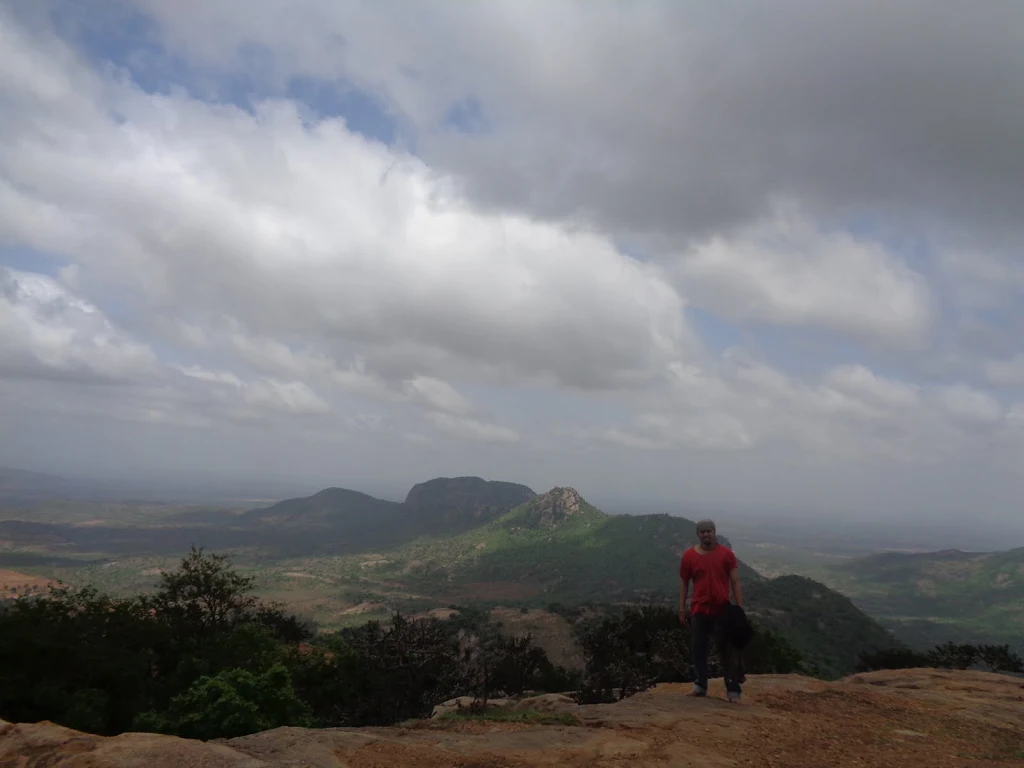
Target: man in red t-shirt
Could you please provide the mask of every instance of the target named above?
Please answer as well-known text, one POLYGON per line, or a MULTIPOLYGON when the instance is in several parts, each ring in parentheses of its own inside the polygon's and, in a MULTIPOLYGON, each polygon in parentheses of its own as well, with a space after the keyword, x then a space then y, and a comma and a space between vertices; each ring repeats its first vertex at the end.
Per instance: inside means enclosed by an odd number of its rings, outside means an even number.
POLYGON ((738 569, 738 561, 731 549, 718 543, 715 524, 708 519, 697 524, 697 533, 700 543, 686 551, 681 558, 680 569, 681 588, 679 609, 681 622, 691 624, 694 687, 692 695, 706 696, 708 688, 708 654, 710 637, 715 635, 723 670, 728 700, 737 704, 741 699, 741 684, 742 674, 740 654, 727 637, 722 620, 723 612, 730 602, 730 587, 738 607, 743 608, 743 598, 738 569), (693 596, 688 606, 687 598, 691 581, 693 585, 693 596))

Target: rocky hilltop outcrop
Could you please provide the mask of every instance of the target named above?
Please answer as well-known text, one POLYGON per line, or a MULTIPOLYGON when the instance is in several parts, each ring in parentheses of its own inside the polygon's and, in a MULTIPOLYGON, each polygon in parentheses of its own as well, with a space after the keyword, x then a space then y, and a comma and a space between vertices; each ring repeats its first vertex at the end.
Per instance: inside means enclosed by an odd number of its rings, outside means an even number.
POLYGON ((551 528, 568 519, 588 513, 600 514, 597 510, 587 503, 573 487, 556 487, 545 493, 535 497, 525 504, 518 516, 527 527, 542 528, 551 528))
POLYGON ((976 672, 905 670, 864 674, 831 684, 796 676, 750 676, 745 704, 736 706, 715 698, 687 698, 685 685, 664 685, 616 704, 578 707, 563 701, 561 706, 576 717, 574 726, 436 719, 392 728, 306 730, 287 727, 223 742, 200 742, 147 734, 129 734, 108 738, 87 735, 47 723, 0 726, 0 766, 63 768, 380 768, 399 766, 426 768, 524 768, 536 766, 746 766, 807 768, 850 766, 888 768, 900 764, 946 768, 969 765, 1018 766, 1024 759, 1024 679, 976 672))

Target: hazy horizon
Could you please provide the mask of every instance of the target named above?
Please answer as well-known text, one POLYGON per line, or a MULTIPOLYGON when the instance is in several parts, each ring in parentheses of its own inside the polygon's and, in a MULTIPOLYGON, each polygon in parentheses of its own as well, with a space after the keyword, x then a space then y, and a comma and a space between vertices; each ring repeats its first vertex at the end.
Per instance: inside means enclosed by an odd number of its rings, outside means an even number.
MULTIPOLYGON (((745 508, 690 504, 684 500, 656 499, 590 493, 587 487, 576 487, 583 497, 607 514, 669 514, 695 520, 711 516, 725 534, 744 541, 776 541, 794 549, 808 551, 825 542, 834 548, 846 539, 853 551, 960 549, 966 551, 993 551, 1024 547, 1024 531, 1014 524, 980 527, 965 525, 965 518, 938 520, 921 517, 880 523, 863 517, 823 515, 821 510, 772 509, 761 505, 745 508)), ((215 506, 260 505, 286 499, 307 496, 330 487, 342 487, 389 501, 402 502, 414 484, 436 479, 422 476, 406 484, 354 480, 350 482, 308 478, 303 483, 294 478, 228 478, 217 476, 155 479, 54 473, 26 467, 0 467, 43 474, 75 482, 91 483, 93 490, 99 488, 105 501, 128 500, 215 506)), ((520 478, 495 476, 482 479, 524 484, 541 494, 555 486, 534 486, 520 478)), ((88 498, 71 492, 70 498, 88 498)))
POLYGON ((597 503, 738 514, 1003 531, 1024 529, 1024 61, 1019 52, 1024 6, 910 0, 882 7, 786 0, 767 9, 656 0, 639 5, 595 2, 435 4, 412 11, 395 2, 226 0, 204 2, 0 0, 0 450, 0 465, 69 474, 299 491, 329 484, 397 494, 422 479, 466 474, 525 483, 538 490, 569 484, 597 503))

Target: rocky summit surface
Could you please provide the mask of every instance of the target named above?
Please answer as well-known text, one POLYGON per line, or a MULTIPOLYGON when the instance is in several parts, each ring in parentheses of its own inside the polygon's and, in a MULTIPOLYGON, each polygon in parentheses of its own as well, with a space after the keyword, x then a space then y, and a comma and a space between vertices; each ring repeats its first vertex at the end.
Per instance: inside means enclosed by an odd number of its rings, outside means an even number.
POLYGON ((526 517, 535 527, 551 529, 566 519, 582 514, 585 503, 580 495, 575 489, 566 487, 556 487, 544 494, 534 498, 527 503, 526 517))
POLYGON ((577 716, 578 725, 550 725, 434 719, 399 727, 313 730, 284 728, 235 739, 206 743, 150 734, 127 734, 109 738, 87 735, 48 723, 0 725, 0 767, 5 768, 256 768, 389 768, 396 765, 429 768, 511 768, 541 766, 659 766, 858 767, 927 766, 1024 766, 1024 679, 977 672, 905 670, 864 674, 830 683, 794 676, 750 676, 745 703, 731 706, 720 697, 720 680, 713 681, 711 698, 688 698, 686 685, 664 685, 616 704, 578 707, 557 696, 547 702, 577 716))

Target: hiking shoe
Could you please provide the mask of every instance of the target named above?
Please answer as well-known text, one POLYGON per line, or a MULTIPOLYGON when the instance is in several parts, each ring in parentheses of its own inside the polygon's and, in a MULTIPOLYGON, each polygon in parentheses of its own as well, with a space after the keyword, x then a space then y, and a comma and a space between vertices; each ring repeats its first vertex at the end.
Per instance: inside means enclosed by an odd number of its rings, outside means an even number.
POLYGON ((705 697, 707 694, 707 689, 695 684, 694 685, 692 690, 689 695, 696 697, 705 697))
POLYGON ((727 700, 731 703, 741 703, 742 697, 742 693, 732 692, 727 692, 727 700))

